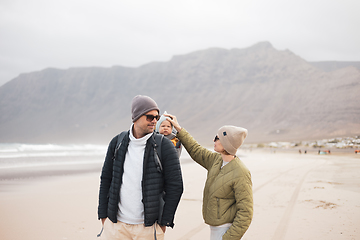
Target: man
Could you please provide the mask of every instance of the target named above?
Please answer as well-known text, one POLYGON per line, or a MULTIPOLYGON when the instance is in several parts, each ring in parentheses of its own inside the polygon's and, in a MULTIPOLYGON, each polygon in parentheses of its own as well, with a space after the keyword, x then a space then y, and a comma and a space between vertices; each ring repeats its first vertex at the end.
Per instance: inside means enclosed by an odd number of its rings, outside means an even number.
POLYGON ((117 142, 118 136, 114 137, 110 142, 102 171, 99 195, 98 218, 102 220, 104 232, 102 238, 107 239, 163 239, 166 227, 174 227, 173 221, 176 209, 183 191, 183 185, 179 160, 177 153, 171 141, 166 138, 161 138, 161 146, 157 148, 154 131, 160 111, 155 101, 147 96, 137 95, 132 101, 132 124, 130 129, 123 137, 121 144, 117 142), (156 154, 156 149, 161 149, 160 155, 160 168, 156 154), (115 148, 120 144, 114 160, 115 148), (165 203, 162 210, 161 195, 165 203))

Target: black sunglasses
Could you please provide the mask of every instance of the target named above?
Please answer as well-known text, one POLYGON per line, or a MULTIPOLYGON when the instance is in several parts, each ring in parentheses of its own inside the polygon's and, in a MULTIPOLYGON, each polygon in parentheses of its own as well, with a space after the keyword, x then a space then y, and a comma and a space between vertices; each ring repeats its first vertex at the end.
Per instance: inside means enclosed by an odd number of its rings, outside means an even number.
POLYGON ((214 139, 214 141, 215 143, 218 139, 219 141, 219 137, 216 135, 214 139))
POLYGON ((143 115, 146 116, 146 120, 150 122, 154 120, 155 118, 157 122, 160 118, 160 116, 158 115, 143 115))

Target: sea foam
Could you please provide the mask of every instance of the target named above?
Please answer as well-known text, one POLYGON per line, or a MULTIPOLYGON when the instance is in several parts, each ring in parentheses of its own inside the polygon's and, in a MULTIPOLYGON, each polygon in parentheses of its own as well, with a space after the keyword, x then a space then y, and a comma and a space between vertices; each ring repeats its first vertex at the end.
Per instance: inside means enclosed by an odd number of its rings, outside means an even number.
POLYGON ((38 157, 55 157, 88 156, 105 156, 106 152, 107 146, 103 145, 84 144, 76 145, 67 145, 45 144, 29 144, 12 143, 8 144, 0 144, 0 158, 15 158, 38 157))

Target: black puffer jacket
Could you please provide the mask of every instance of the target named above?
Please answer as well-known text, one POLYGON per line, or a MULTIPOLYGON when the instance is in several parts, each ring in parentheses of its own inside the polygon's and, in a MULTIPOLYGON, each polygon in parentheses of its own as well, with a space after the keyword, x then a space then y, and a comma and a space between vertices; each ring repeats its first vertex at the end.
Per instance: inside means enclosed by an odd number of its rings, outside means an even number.
MULTIPOLYGON (((165 191, 164 199, 165 203, 161 220, 160 225, 173 227, 173 223, 175 212, 181 197, 183 190, 183 185, 180 165, 176 150, 170 140, 163 138, 161 148, 161 160, 163 171, 161 172, 155 163, 154 154, 154 149, 155 143, 154 134, 148 139, 145 150, 143 169, 142 192, 143 197, 142 201, 144 205, 144 222, 145 226, 151 226, 159 219, 160 194, 165 191)), ((119 192, 122 182, 123 168, 125 159, 125 155, 129 144, 129 134, 126 134, 117 153, 116 160, 113 161, 114 152, 117 144, 117 135, 110 142, 104 164, 102 170, 99 195, 98 218, 108 218, 116 224, 117 220, 118 205, 120 198, 119 192)))

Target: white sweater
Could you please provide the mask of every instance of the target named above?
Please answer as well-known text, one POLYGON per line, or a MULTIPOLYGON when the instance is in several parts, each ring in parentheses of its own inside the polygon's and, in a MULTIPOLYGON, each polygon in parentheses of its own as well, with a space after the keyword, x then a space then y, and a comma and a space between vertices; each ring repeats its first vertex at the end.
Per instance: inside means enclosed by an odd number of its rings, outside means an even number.
POLYGON ((125 156, 124 169, 122 180, 122 184, 120 190, 120 196, 119 209, 117 219, 122 222, 130 224, 140 224, 144 223, 144 207, 142 201, 142 185, 141 185, 143 173, 143 165, 144 155, 146 143, 153 133, 148 134, 142 138, 136 139, 133 135, 132 128, 133 130, 133 124, 130 129, 130 139, 128 149, 125 156))

